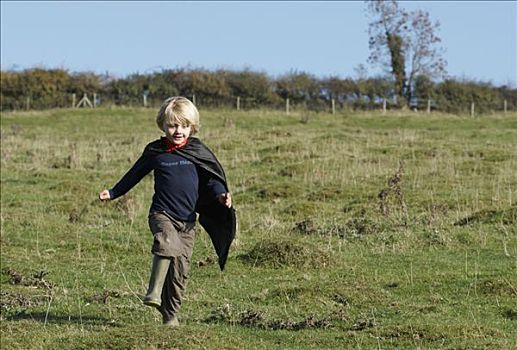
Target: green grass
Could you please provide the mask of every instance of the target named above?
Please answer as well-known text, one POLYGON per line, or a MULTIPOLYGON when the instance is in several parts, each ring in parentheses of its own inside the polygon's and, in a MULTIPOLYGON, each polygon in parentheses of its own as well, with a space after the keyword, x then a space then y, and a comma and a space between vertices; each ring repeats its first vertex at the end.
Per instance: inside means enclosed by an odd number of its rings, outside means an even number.
POLYGON ((150 247, 152 242, 146 220, 154 183, 149 175, 124 198, 104 204, 95 199, 102 189, 112 186, 134 162, 146 144, 161 135, 154 122, 154 109, 63 110, 1 114, 1 347, 7 349, 308 349, 379 348, 514 349, 517 343, 517 114, 465 118, 447 115, 362 113, 330 114, 249 111, 201 110, 201 137, 219 157, 227 172, 239 220, 239 232, 224 274, 218 271, 209 239, 199 226, 186 296, 180 317, 181 327, 173 330, 162 327, 157 311, 141 306, 140 297, 145 291, 151 262, 150 247))

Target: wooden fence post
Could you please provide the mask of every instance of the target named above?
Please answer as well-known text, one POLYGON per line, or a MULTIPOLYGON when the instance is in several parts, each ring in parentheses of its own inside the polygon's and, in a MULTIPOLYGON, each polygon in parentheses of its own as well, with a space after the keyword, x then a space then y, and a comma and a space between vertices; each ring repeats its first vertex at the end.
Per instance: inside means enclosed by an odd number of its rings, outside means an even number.
POLYGON ((238 112, 240 109, 240 98, 238 95, 236 105, 238 112))
POLYGON ((429 98, 427 101, 427 113, 429 114, 431 111, 431 101, 429 98))
POLYGON ((507 111, 507 101, 505 98, 504 103, 504 112, 506 115, 507 111))
POLYGON ((286 98, 286 114, 289 114, 289 98, 286 98))
POLYGON ((387 105, 386 98, 383 98, 383 114, 385 114, 387 109, 387 105))
POLYGON ((82 99, 81 99, 77 105, 77 109, 79 107, 88 105, 91 108, 93 108, 93 106, 91 102, 88 98, 86 93, 85 92, 82 99))
POLYGON ((30 108, 30 97, 27 97, 26 100, 26 110, 29 110, 30 108))
POLYGON ((331 103, 332 101, 332 114, 335 114, 335 99, 332 99, 331 103))
POLYGON ((74 92, 72 95, 72 108, 76 108, 76 95, 74 92))
POLYGON ((143 96, 143 106, 146 107, 147 107, 147 96, 145 93, 141 96, 143 96))
POLYGON ((473 101, 471 104, 471 113, 470 111, 471 117, 474 117, 475 113, 475 105, 473 101))
POLYGON ((192 99, 193 104, 195 105, 196 103, 196 98, 195 94, 193 94, 192 99))
POLYGON ((93 102, 93 108, 96 108, 96 100, 97 94, 95 93, 93 93, 93 99, 92 104, 93 102))

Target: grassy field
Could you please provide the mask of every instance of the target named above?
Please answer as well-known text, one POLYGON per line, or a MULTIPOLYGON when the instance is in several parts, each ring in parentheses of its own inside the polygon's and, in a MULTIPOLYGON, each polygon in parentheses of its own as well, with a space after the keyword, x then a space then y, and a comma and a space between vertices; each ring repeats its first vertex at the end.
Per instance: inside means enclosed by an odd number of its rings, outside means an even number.
POLYGON ((178 329, 164 328, 158 312, 142 305, 139 297, 145 292, 150 268, 152 239, 146 220, 152 193, 152 175, 148 176, 125 197, 107 204, 97 201, 98 192, 115 184, 140 154, 146 144, 161 135, 154 123, 155 109, 98 109, 8 113, 1 114, 1 349, 465 349, 517 349, 517 114, 495 115, 476 118, 420 114, 340 113, 336 115, 294 112, 287 116, 281 112, 201 110, 201 138, 212 148, 226 168, 239 220, 239 232, 224 273, 219 272, 208 236, 198 227, 190 278, 178 329))

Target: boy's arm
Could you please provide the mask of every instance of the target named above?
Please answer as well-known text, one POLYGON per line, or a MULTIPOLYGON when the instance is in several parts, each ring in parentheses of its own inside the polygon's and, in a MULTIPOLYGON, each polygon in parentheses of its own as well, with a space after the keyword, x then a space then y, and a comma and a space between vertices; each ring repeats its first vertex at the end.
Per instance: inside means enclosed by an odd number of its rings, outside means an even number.
POLYGON ((227 192, 226 188, 222 182, 217 179, 213 177, 209 179, 207 184, 208 188, 212 191, 219 202, 229 208, 232 206, 232 202, 231 193, 227 192))
POLYGON ((108 189, 107 189, 103 190, 103 191, 99 193, 99 199, 102 201, 110 200, 111 199, 110 197, 110 193, 108 189))
POLYGON ((232 206, 232 198, 230 193, 228 191, 227 193, 223 193, 217 196, 218 201, 223 205, 224 205, 229 208, 233 207, 232 206))
POLYGON ((102 200, 112 200, 124 195, 126 193, 132 188, 146 175, 152 170, 152 158, 144 152, 131 168, 112 189, 102 191, 98 197, 102 200))

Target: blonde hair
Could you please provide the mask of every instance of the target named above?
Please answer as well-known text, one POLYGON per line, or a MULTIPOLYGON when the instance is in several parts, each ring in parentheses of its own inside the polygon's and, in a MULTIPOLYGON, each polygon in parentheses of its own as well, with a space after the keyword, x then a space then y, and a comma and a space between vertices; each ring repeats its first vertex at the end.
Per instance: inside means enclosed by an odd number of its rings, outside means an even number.
POLYGON ((198 132, 200 126, 199 119, 199 112, 193 103, 187 98, 179 96, 174 96, 166 99, 162 104, 156 118, 156 122, 161 131, 163 129, 165 122, 170 124, 191 125, 191 134, 198 132))

